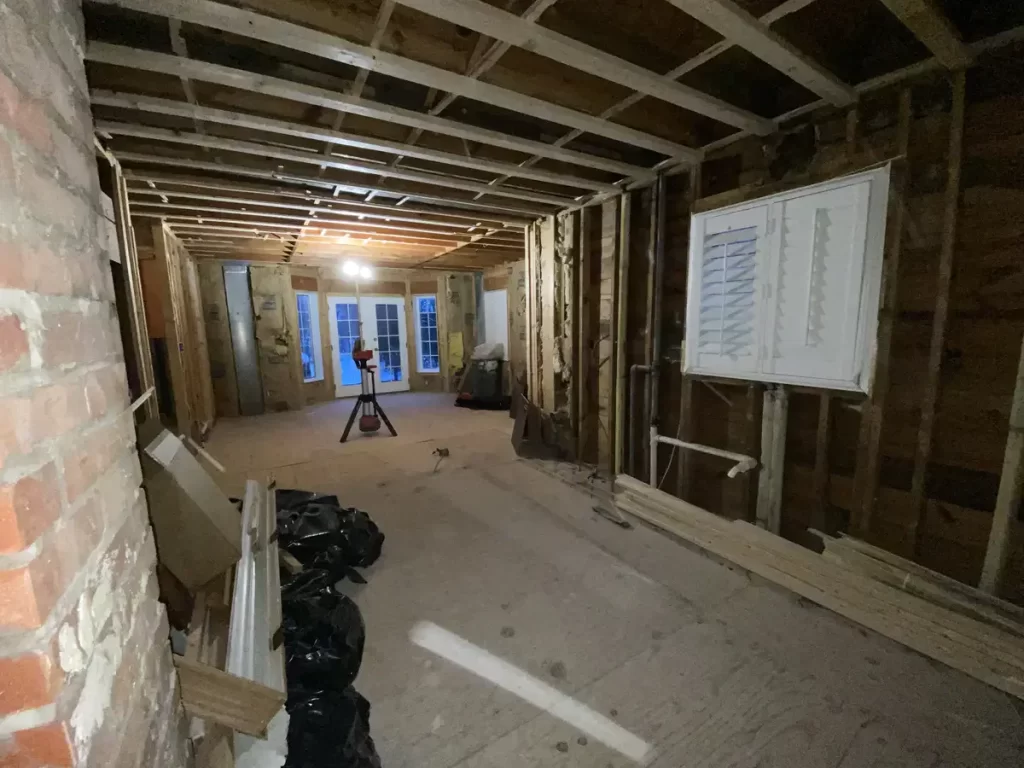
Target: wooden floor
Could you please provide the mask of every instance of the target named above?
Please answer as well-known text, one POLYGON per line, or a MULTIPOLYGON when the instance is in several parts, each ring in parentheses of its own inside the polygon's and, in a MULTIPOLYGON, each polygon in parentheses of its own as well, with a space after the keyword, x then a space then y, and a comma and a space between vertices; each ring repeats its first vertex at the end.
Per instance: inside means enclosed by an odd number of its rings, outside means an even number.
POLYGON ((638 763, 609 746, 608 722, 650 747, 646 762, 660 768, 742 766, 822 768, 972 766, 999 768, 1024 765, 1024 717, 1015 700, 782 591, 721 565, 643 526, 623 531, 592 512, 593 498, 514 456, 509 443, 511 423, 506 414, 457 410, 448 396, 406 394, 382 397, 400 437, 355 437, 343 447, 336 444, 352 403, 344 400, 293 413, 220 421, 207 447, 230 471, 221 477, 226 489, 236 494, 246 474, 277 477, 279 485, 337 492, 343 502, 366 509, 388 535, 383 556, 366 574, 370 583, 351 592, 362 608, 368 629, 366 655, 356 686, 372 703, 372 730, 385 768, 514 768, 520 766, 630 766, 638 763), (499 685, 412 643, 409 633, 421 622, 428 622, 508 663, 499 685), (508 690, 513 679, 543 681, 564 702, 547 712, 508 690), (599 715, 588 732, 563 720, 568 708, 580 705, 599 715), (451 455, 434 472, 436 447, 448 447, 451 455))

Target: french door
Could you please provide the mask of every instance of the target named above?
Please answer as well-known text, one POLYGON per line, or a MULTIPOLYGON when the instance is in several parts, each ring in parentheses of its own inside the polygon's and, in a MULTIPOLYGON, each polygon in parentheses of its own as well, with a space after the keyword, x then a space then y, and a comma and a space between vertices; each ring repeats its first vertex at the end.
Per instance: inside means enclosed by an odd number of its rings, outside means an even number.
POLYGON ((336 389, 336 397, 351 397, 359 394, 361 390, 360 372, 351 356, 354 345, 361 332, 364 348, 374 350, 374 359, 371 364, 376 365, 377 391, 383 393, 409 390, 409 375, 404 297, 374 297, 332 296, 328 298, 336 389))

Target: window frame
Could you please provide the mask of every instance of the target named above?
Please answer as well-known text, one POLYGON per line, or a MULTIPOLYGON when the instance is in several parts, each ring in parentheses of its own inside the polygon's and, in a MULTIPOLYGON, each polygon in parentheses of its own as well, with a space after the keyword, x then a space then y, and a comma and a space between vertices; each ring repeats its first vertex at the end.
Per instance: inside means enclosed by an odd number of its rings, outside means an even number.
POLYGON ((687 326, 682 368, 684 375, 712 376, 770 383, 803 385, 823 389, 871 393, 876 347, 891 170, 889 163, 879 167, 757 198, 738 204, 695 213, 691 217, 688 266, 687 311, 687 326), (774 330, 768 327, 767 320, 776 316, 779 293, 773 279, 780 243, 780 215, 786 201, 866 182, 870 182, 865 223, 866 229, 856 325, 856 339, 852 349, 852 375, 848 378, 831 378, 781 373, 772 370, 766 335, 774 330), (699 307, 701 270, 703 262, 704 223, 714 217, 751 211, 764 208, 768 218, 763 249, 758 255, 759 285, 756 357, 753 370, 726 370, 724 366, 704 366, 697 364, 696 331, 693 312, 699 307))
POLYGON ((316 383, 324 380, 325 374, 323 360, 323 349, 320 325, 319 298, 318 291, 294 290, 297 322, 297 334, 299 343, 300 365, 303 375, 303 383, 316 383), (300 297, 308 297, 310 314, 310 339, 313 347, 314 363, 316 372, 314 376, 310 378, 305 377, 305 366, 301 365, 302 345, 302 328, 300 319, 299 305, 300 297))
POLYGON ((438 315, 438 302, 436 294, 416 294, 412 296, 413 306, 413 317, 415 325, 416 355, 416 369, 419 374, 441 374, 441 354, 438 315), (437 345, 437 358, 438 364, 436 368, 427 368, 423 366, 424 349, 423 348, 424 340, 422 336, 421 312, 419 306, 420 299, 434 299, 434 329, 437 334, 437 340, 426 340, 437 345))

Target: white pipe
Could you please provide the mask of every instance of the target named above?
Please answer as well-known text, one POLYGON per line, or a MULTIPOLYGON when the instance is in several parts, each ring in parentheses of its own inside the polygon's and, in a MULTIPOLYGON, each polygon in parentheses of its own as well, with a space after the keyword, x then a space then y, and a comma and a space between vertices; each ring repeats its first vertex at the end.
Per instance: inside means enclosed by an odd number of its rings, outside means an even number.
POLYGON ((652 426, 650 430, 651 449, 650 468, 650 483, 651 487, 657 487, 657 466, 656 449, 658 443, 665 443, 681 448, 717 456, 735 461, 736 463, 727 473, 728 478, 734 478, 738 475, 758 467, 758 460, 749 456, 701 444, 683 441, 670 437, 658 435, 656 427, 652 426))

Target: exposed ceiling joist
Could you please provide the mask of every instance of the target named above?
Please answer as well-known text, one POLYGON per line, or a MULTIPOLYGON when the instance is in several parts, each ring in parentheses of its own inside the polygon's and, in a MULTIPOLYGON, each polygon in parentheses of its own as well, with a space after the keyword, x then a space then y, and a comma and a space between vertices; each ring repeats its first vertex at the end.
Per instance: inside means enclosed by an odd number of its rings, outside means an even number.
POLYGON ((338 37, 289 22, 206 0, 162 0, 158 3, 148 0, 94 0, 99 3, 142 12, 153 13, 277 45, 408 81, 556 123, 576 128, 620 142, 681 159, 696 160, 700 155, 689 147, 578 111, 423 63, 354 43, 338 37))
POLYGON ((451 241, 468 241, 470 234, 463 233, 427 232, 367 224, 325 217, 319 211, 315 211, 315 215, 296 215, 259 211, 242 210, 189 204, 154 202, 148 200, 140 201, 136 198, 132 209, 133 213, 137 210, 153 211, 153 210, 194 212, 197 218, 206 218, 203 214, 207 213, 220 216, 239 216, 239 222, 259 226, 263 221, 274 220, 285 222, 297 222, 299 227, 305 227, 311 230, 330 229, 337 232, 351 234, 366 233, 387 236, 403 237, 402 232, 408 232, 407 237, 422 240, 451 241))
POLYGON ((622 59, 477 0, 397 0, 402 4, 522 48, 610 81, 730 125, 759 134, 768 134, 775 129, 772 121, 676 82, 622 59))
POLYGON ((761 21, 731 0, 668 0, 674 5, 735 44, 741 47, 827 101, 838 106, 846 106, 856 101, 857 97, 855 90, 808 57, 761 21))
POLYGON ((111 121, 96 121, 95 128, 98 133, 126 136, 208 148, 313 165, 324 165, 344 171, 388 177, 411 182, 492 195, 562 207, 573 203, 573 198, 556 196, 509 187, 493 188, 481 183, 446 175, 411 171, 393 168, 381 164, 377 165, 325 157, 311 150, 290 150, 264 144, 217 137, 134 124, 111 121))
POLYGON ((971 64, 971 55, 954 26, 932 0, 881 0, 884 4, 931 52, 946 69, 963 69, 971 64))
MULTIPOLYGON (((405 223, 407 229, 409 224, 443 227, 456 231, 466 232, 476 228, 469 221, 457 222, 407 216, 372 213, 356 210, 346 210, 337 206, 337 198, 299 198, 290 204, 272 200, 261 200, 255 197, 243 197, 203 194, 196 192, 170 189, 129 186, 128 191, 131 196, 150 196, 196 200, 208 202, 291 210, 308 211, 311 205, 317 206, 314 210, 338 215, 342 221, 355 221, 368 218, 372 223, 389 222, 405 223)), ((503 228, 503 224, 499 223, 491 227, 503 228)))
MULTIPOLYGON (((266 225, 259 227, 251 227, 240 223, 234 226, 229 224, 201 223, 190 221, 174 221, 168 220, 167 223, 177 231, 186 231, 198 234, 204 232, 210 233, 210 237, 234 235, 251 238, 268 236, 285 237, 292 237, 300 230, 307 230, 300 233, 301 237, 312 237, 329 238, 335 243, 338 239, 338 235, 328 234, 330 230, 307 226, 301 227, 280 226, 282 231, 261 231, 266 225)), ((494 233, 487 232, 481 245, 489 247, 520 249, 523 240, 522 236, 515 240, 502 240, 494 238, 494 233)), ((279 225, 268 225, 273 228, 279 225)))
POLYGON ((327 142, 333 146, 346 146, 398 155, 560 185, 600 191, 617 191, 615 185, 577 176, 519 167, 513 164, 406 145, 401 143, 238 112, 191 105, 184 102, 156 97, 105 91, 93 91, 90 96, 93 104, 193 119, 307 139, 327 142))
MULTIPOLYGON (((267 187, 256 184, 204 177, 187 176, 134 169, 124 169, 126 180, 144 183, 153 188, 159 185, 228 192, 233 194, 264 195, 310 202, 318 200, 331 203, 335 210, 349 215, 376 218, 415 221, 426 223, 437 221, 447 225, 468 227, 483 226, 521 230, 530 220, 504 218, 482 213, 478 214, 437 210, 420 210, 411 206, 398 207, 381 203, 368 203, 342 198, 315 195, 305 190, 299 191, 285 187, 267 187)), ((177 194, 177 190, 161 189, 167 194, 177 194)))
MULTIPOLYGON (((153 154, 117 150, 114 154, 123 163, 142 163, 205 171, 221 174, 231 174, 295 184, 331 188, 339 186, 339 182, 276 170, 261 169, 230 163, 219 163, 153 154)), ((497 202, 470 201, 453 198, 447 198, 421 193, 398 192, 394 190, 378 189, 379 194, 419 201, 446 207, 465 208, 481 211, 497 211, 531 219, 548 212, 542 209, 523 207, 497 202)), ((353 188, 364 193, 373 187, 353 188)))
MULTIPOLYGON (((735 46, 730 40, 722 40, 666 73, 664 77, 674 80, 710 61, 735 46)), ((784 2, 761 17, 759 21, 767 26, 812 4, 816 0, 785 0, 784 2)), ((630 108, 645 98, 646 94, 637 91, 603 111, 600 116, 604 118, 610 118, 630 108)), ((580 131, 574 130, 566 133, 554 142, 553 146, 562 147, 582 135, 580 131)), ((521 165, 527 168, 542 159, 540 155, 535 154, 521 165)), ((669 167, 682 168, 687 166, 678 163, 671 162, 659 164, 659 168, 669 167)), ((653 178, 649 175, 646 179, 638 178, 632 182, 633 186, 646 184, 653 178)), ((490 183, 494 185, 503 183, 508 177, 504 176, 490 183)), ((736 135, 749 135, 748 131, 741 131, 736 135)), ((706 145, 701 151, 707 152, 706 145)))
MULTIPOLYGON (((188 237, 195 241, 202 240, 209 243, 218 242, 229 242, 240 239, 245 240, 263 240, 267 242, 290 242, 292 238, 313 243, 321 243, 327 246, 337 246, 342 238, 332 235, 321 235, 314 233, 279 233, 275 236, 263 234, 258 235, 242 232, 234 233, 227 231, 213 232, 205 229, 193 230, 186 226, 170 225, 175 232, 183 237, 188 237)), ((428 240, 393 240, 386 236, 379 236, 381 242, 392 242, 400 244, 420 244, 435 248, 439 246, 436 242, 428 240)), ((352 239, 369 238, 378 239, 374 233, 352 234, 345 242, 352 239)))
POLYGON ((347 95, 321 88, 283 79, 266 76, 240 69, 105 43, 89 42, 86 51, 86 60, 180 77, 186 75, 193 79, 350 113, 529 154, 533 154, 568 163, 632 177, 651 176, 649 169, 615 160, 553 146, 543 142, 524 139, 497 131, 475 127, 464 123, 347 95))

